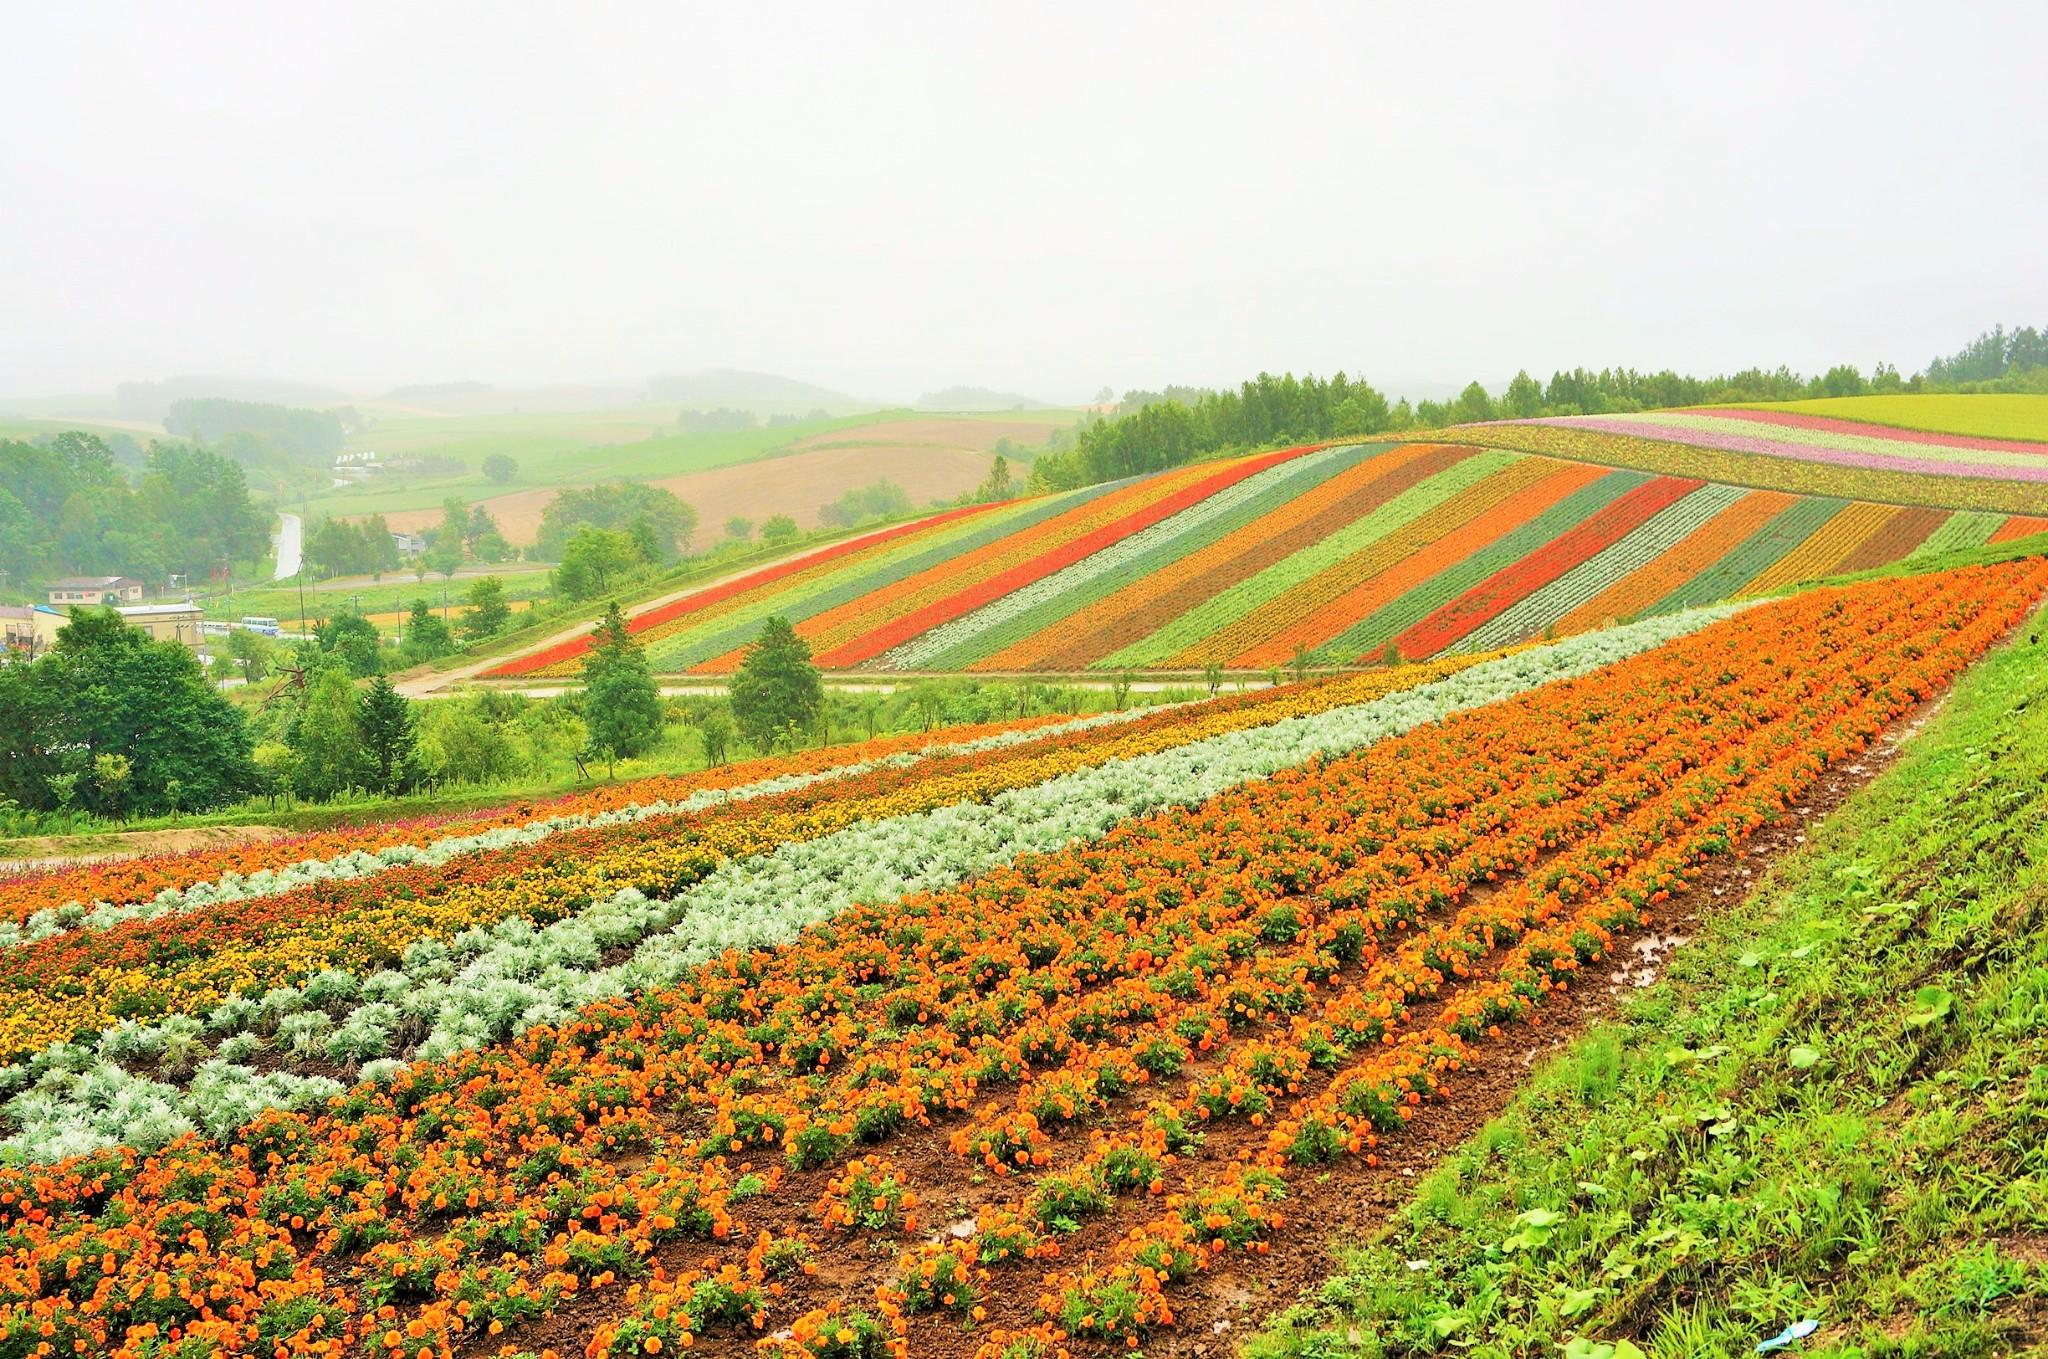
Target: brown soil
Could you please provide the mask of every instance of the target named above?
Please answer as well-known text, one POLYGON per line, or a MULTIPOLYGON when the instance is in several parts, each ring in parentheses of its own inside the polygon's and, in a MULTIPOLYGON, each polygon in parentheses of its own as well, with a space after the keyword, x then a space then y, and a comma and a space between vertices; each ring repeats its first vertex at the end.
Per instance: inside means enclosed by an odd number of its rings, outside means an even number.
MULTIPOLYGON (((697 511, 700 526, 694 542, 701 547, 723 537, 723 524, 735 515, 752 519, 756 525, 775 514, 789 514, 803 529, 818 526, 817 509, 846 491, 885 478, 903 487, 918 507, 937 499, 952 499, 982 483, 993 460, 980 450, 939 442, 892 441, 839 444, 707 471, 653 480, 650 484, 668 489, 697 511)), ((478 502, 494 517, 506 539, 516 547, 533 543, 545 508, 565 487, 517 491, 478 502)), ((439 508, 386 513, 387 523, 397 531, 418 531, 440 523, 439 508)))
MULTIPOLYGON (((1171 1291, 1176 1324, 1146 1337, 1144 1354, 1212 1359, 1237 1352, 1238 1342, 1284 1308, 1307 1297, 1338 1268, 1339 1248, 1377 1233, 1409 1200, 1417 1182, 1507 1108, 1535 1063, 1556 1053, 1615 1010, 1621 995, 1653 982, 1671 953, 1695 934, 1702 914, 1746 895, 1773 859, 1806 843, 1806 830, 1876 776, 1923 724, 1938 700, 1902 717, 1861 757, 1827 772, 1778 823, 1764 827, 1735 855, 1710 861, 1692 888, 1664 903, 1656 919, 1569 991, 1553 996, 1535 1020, 1476 1047, 1479 1063, 1454 1077, 1445 1100, 1425 1104, 1406 1128, 1382 1141, 1375 1166, 1358 1156, 1290 1177, 1285 1223, 1266 1256, 1226 1253, 1194 1280, 1171 1291)), ((806 1231, 818 1246, 816 1275, 792 1282, 771 1313, 771 1329, 828 1302, 872 1312, 874 1289, 890 1278, 898 1251, 939 1236, 984 1208, 1020 1197, 1016 1181, 994 1180, 946 1148, 947 1137, 963 1117, 956 1115, 933 1127, 894 1136, 872 1150, 902 1169, 919 1193, 919 1232, 898 1237, 844 1236, 821 1229, 813 1209, 832 1170, 789 1175, 779 1189, 760 1199, 733 1205, 740 1228, 716 1255, 732 1259, 764 1226, 779 1236, 806 1231)), ((987 1320, 971 1332, 946 1315, 923 1314, 910 1319, 910 1355, 965 1359, 991 1327, 1035 1324, 1040 1275, 1051 1269, 1074 1270, 1090 1257, 1106 1264, 1112 1247, 1129 1229, 1160 1211, 1150 1198, 1126 1197, 1062 1242, 1059 1260, 1004 1267, 983 1289, 987 1320)), ((618 1288, 587 1293, 518 1338, 522 1346, 579 1354, 596 1326, 620 1312, 618 1288)), ((1266 1129, 1235 1123, 1208 1126, 1206 1144, 1167 1175, 1168 1188, 1178 1188, 1188 1166, 1216 1168, 1265 1141, 1266 1129)), ((736 1357, 753 1353, 750 1335, 699 1337, 691 1352, 736 1357)), ((661 1252, 660 1261, 673 1273, 700 1265, 715 1252, 700 1244, 661 1252)), ((1087 1149, 1086 1127, 1071 1127, 1053 1144, 1055 1166, 1069 1163, 1087 1149)), ((1425 1029, 1452 993, 1448 988, 1434 1004, 1415 1008, 1404 1028, 1425 1029)), ((1182 1084, 1178 1076, 1157 1091, 1144 1087, 1120 1104, 1132 1106, 1182 1084)), ((1076 1353, 1108 1355, 1121 1349, 1081 1342, 1076 1353)), ((1125 1127, 1129 1110, 1121 1108, 1102 1123, 1125 1127)), ((1328 1078, 1318 1076, 1303 1093, 1313 1094, 1328 1078)), ((764 1155, 760 1170, 778 1163, 764 1155)))
POLYGON ((0 842, 8 857, 0 862, 0 875, 32 869, 227 847, 243 844, 264 843, 292 832, 268 825, 229 825, 65 837, 31 837, 0 842))

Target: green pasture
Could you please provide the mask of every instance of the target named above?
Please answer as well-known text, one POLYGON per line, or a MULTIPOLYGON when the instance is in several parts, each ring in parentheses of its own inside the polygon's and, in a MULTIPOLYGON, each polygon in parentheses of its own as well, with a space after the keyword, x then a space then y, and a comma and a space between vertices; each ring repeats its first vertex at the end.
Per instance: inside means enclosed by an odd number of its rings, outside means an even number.
POLYGON ((1745 405, 1745 409, 1768 410, 1867 422, 1904 429, 1974 437, 2048 442, 2048 394, 1886 394, 1745 405))

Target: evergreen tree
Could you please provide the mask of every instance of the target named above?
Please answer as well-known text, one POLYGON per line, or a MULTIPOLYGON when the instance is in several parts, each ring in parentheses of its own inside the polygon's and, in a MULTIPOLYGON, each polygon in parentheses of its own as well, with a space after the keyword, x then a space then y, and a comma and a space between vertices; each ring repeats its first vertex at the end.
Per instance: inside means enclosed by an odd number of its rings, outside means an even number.
POLYGON ((425 598, 416 598, 412 604, 405 627, 404 635, 406 648, 417 659, 430 659, 445 655, 454 649, 454 641, 446 621, 435 613, 425 598))
POLYGON ((769 751, 779 744, 790 743, 815 725, 824 701, 820 674, 812 663, 810 649, 784 617, 772 616, 766 619, 756 643, 748 650, 730 686, 730 703, 742 736, 758 750, 769 751))
POLYGON ((644 649, 631 639, 624 616, 615 602, 609 605, 593 636, 593 644, 584 665, 586 726, 589 752, 607 760, 608 773, 617 759, 635 756, 654 746, 664 722, 660 697, 644 649))
POLYGON ((497 576, 487 576, 472 584, 466 598, 468 607, 461 621, 461 627, 465 636, 473 640, 486 638, 503 631, 510 619, 510 610, 505 598, 503 583, 497 576))
POLYGON ((415 775, 414 755, 417 733, 410 703, 382 676, 377 676, 361 698, 359 725, 362 746, 378 790, 387 794, 408 791, 415 775))

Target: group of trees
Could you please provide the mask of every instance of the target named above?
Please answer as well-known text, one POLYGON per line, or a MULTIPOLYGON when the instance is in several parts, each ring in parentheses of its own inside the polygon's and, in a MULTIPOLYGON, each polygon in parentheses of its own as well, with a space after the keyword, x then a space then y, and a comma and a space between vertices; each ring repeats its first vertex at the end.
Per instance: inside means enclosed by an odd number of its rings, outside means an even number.
POLYGON ((1112 417, 1083 426, 1071 448, 1046 453, 1035 461, 1028 489, 1034 492, 1063 490, 1168 469, 1223 450, 1362 436, 1499 419, 1619 413, 1702 405, 1944 390, 2048 390, 2048 334, 2029 327, 2008 331, 1998 326, 1952 357, 1934 360, 1922 374, 1904 378, 1896 367, 1880 363, 1868 376, 1853 365, 1839 365, 1818 376, 1755 368, 1713 378, 1619 369, 1557 371, 1543 384, 1522 370, 1497 397, 1475 381, 1451 401, 1391 402, 1368 383, 1338 374, 1329 380, 1262 374, 1233 392, 1170 386, 1162 392, 1128 391, 1112 417))
POLYGON ((404 562, 384 516, 377 514, 359 522, 323 516, 304 528, 302 542, 303 568, 318 578, 366 574, 375 577, 398 570, 404 562))
POLYGON ((687 549, 698 524, 695 510, 665 488, 627 481, 562 491, 544 508, 536 539, 539 556, 548 560, 561 560, 570 538, 580 525, 638 535, 651 549, 649 559, 665 565, 687 549))
POLYGON ((0 798, 28 811, 81 811, 109 817, 204 810, 237 801, 263 786, 243 715, 208 682, 193 651, 177 642, 152 640, 109 609, 81 611, 59 633, 56 647, 32 664, 0 665, 0 798))
POLYGON ((282 454, 298 462, 325 465, 343 450, 346 429, 343 411, 317 410, 213 397, 176 399, 170 406, 162 422, 169 433, 220 446, 240 435, 249 445, 282 454))
POLYGON ((225 457, 183 444, 151 443, 140 477, 132 483, 105 441, 92 434, 69 431, 33 441, 0 440, 0 568, 17 587, 73 574, 121 574, 160 585, 173 572, 201 581, 224 565, 260 559, 268 549, 268 516, 251 502, 243 470, 225 457))
POLYGON ((821 524, 827 527, 850 527, 876 520, 910 513, 914 506, 909 493, 894 482, 882 478, 866 486, 848 489, 835 500, 820 507, 818 517, 821 524))

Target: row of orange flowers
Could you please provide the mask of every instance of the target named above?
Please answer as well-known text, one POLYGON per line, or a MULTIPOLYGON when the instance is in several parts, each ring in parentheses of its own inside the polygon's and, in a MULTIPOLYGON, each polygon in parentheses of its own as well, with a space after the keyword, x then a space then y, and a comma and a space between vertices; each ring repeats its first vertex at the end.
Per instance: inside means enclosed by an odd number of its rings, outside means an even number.
MULTIPOLYGON (((1258 926, 1229 920, 1236 882, 1330 844, 1329 882, 1380 852, 1384 825, 1363 802, 1377 772, 1408 764, 1401 831, 1462 823, 1479 804, 1459 776, 1487 777, 1442 760, 1461 743, 1512 769, 1515 733, 1534 730, 1552 704, 1576 705, 1574 722, 1701 724, 1685 704, 1744 715, 1722 761, 1764 759, 1767 733, 1789 718, 1821 732, 1790 747, 1809 772, 1854 735, 1825 734, 1855 701, 1879 713, 1942 681, 2017 617, 2048 580, 2039 563, 1774 604, 1612 671, 1451 720, 1363 753, 1131 826, 1103 842, 1036 859, 946 894, 845 916, 784 949, 724 957, 686 987, 593 1008, 579 1021, 500 1049, 416 1067, 387 1090, 360 1089, 318 1116, 269 1116, 230 1149, 187 1140, 151 1156, 105 1155, 45 1171, 1 1171, 0 1344, 142 1356, 198 1345, 235 1352, 339 1353, 354 1344, 410 1355, 447 1353, 474 1330, 515 1328, 581 1294, 613 1288, 697 1241, 729 1240, 754 1195, 773 1213, 775 1193, 681 1130, 680 1110, 737 1109, 744 1082, 769 1091, 862 1062, 989 999, 1024 996, 1037 973, 1103 999, 1129 976, 1157 980, 1162 1003, 1198 998, 1211 1010, 1201 1031, 1233 1042, 1229 985, 1251 979, 1266 988, 1249 1029, 1290 993, 1286 974, 1242 975, 1232 963, 1287 952, 1275 908, 1320 882, 1271 880, 1258 926), (1204 870, 1218 888, 1213 927, 1165 930, 1202 887, 1204 870)), ((1172 1210, 1184 1229, 1259 1243, 1273 1230, 1271 1167, 1254 1165, 1194 1184, 1172 1210)), ((1712 812, 1711 804, 1628 829, 1640 844, 1602 839, 1575 877, 1548 877, 1541 902, 1573 900, 1596 885, 1604 853, 1624 869, 1712 812)), ((1068 1047, 1023 1048, 1027 1069, 976 1073, 990 1084, 1074 1064, 1078 1009, 1067 1015, 1068 1047)), ((1237 1066, 1251 1085, 1294 1068, 1278 1042, 1237 1066)), ((993 1056, 1025 1017, 994 1007, 977 1020, 993 1056)), ((912 1070, 884 1060, 867 1086, 908 1091, 912 1070)), ((1145 1021, 1108 1014, 1103 1039, 1129 1044, 1145 1021)), ((800 1162, 811 1157, 795 1120, 777 1136, 800 1162)), ((829 1350, 841 1330, 820 1321, 796 1329, 829 1350)), ((826 1164, 853 1152, 851 1137, 816 1149, 826 1164)), ((903 1103, 899 1123, 942 1111, 903 1103)), ((1216 1093, 1204 1086, 1185 1093, 1193 1108, 1216 1093)), ((883 1123, 851 1132, 886 1140, 883 1123)), ((1602 825, 1627 815, 1619 797, 1602 825)), ((1740 835, 1740 817, 1712 834, 1740 835)), ((1410 842, 1394 860, 1422 857, 1410 842)))

